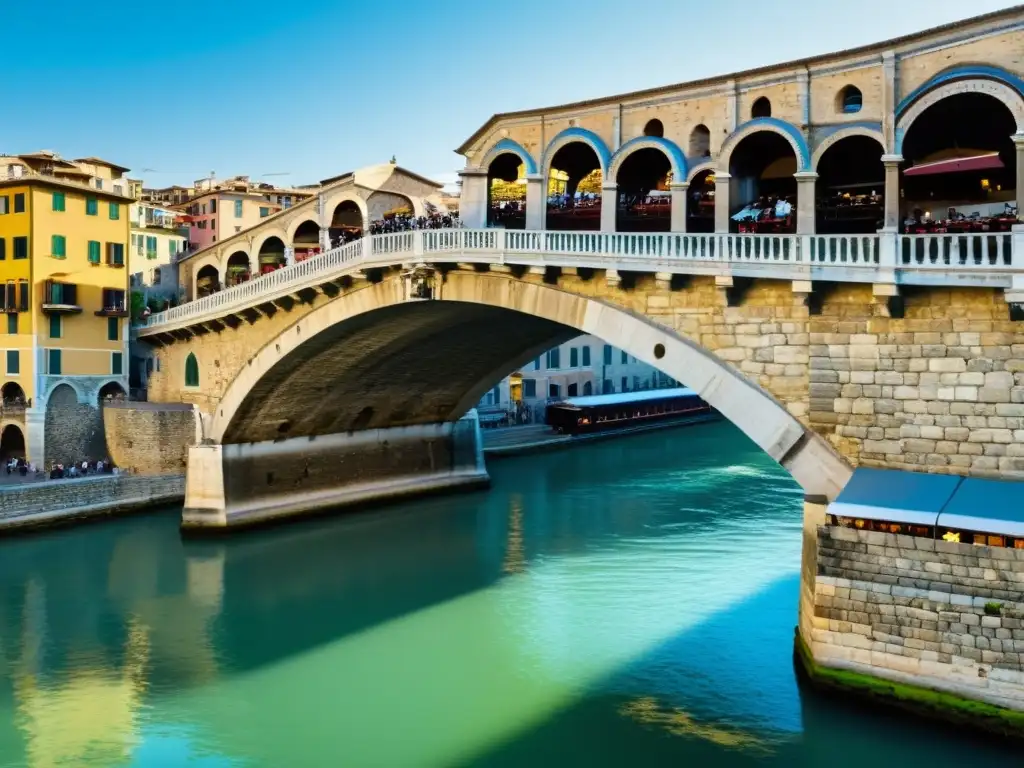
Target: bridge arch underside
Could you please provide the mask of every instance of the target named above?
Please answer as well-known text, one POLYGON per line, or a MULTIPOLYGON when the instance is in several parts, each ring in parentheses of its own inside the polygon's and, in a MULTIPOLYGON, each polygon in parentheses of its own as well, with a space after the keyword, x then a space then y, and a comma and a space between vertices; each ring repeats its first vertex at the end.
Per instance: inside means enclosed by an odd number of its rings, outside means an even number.
POLYGON ((397 276, 343 295, 315 310, 269 344, 241 372, 222 397, 207 438, 228 446, 453 422, 472 408, 493 385, 549 348, 582 333, 590 333, 652 365, 694 389, 791 473, 808 495, 833 498, 849 478, 850 468, 820 437, 805 428, 784 406, 733 368, 674 331, 623 308, 540 284, 526 283, 504 276, 458 272, 449 274, 440 291, 440 301, 405 301, 404 282, 397 276))

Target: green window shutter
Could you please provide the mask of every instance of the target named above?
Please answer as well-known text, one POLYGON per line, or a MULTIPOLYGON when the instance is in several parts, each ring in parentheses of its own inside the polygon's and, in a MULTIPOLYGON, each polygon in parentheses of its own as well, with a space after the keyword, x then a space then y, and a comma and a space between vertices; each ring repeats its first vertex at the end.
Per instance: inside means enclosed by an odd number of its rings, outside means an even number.
POLYGON ((241 218, 243 215, 243 200, 235 200, 234 203, 234 212, 235 218, 241 218))
POLYGON ((123 354, 119 352, 112 353, 111 368, 112 375, 122 375, 123 361, 123 354))
POLYGON ((0 261, 6 260, 6 239, 0 236, 0 261))
POLYGON ((578 367, 579 361, 579 355, 578 348, 572 347, 570 350, 570 368, 574 368, 578 367))
POLYGON ((86 203, 86 214, 89 215, 94 216, 98 215, 98 202, 96 198, 87 198, 86 203))
POLYGON ((199 387, 199 374, 198 363, 194 353, 190 353, 186 361, 185 368, 185 386, 192 387, 199 387))
POLYGON ((23 236, 13 238, 13 257, 15 260, 22 259, 26 259, 28 256, 28 238, 23 236))
POLYGON ((48 352, 48 375, 62 375, 62 358, 60 349, 50 349, 48 352))
POLYGON ((98 241, 88 241, 88 261, 92 264, 100 264, 101 260, 101 243, 98 241))
POLYGON ((21 213, 25 212, 25 193, 18 193, 14 195, 14 213, 21 213))
POLYGON ((120 204, 112 202, 108 204, 108 212, 110 220, 119 220, 120 216, 120 204))
POLYGON ((18 334, 18 315, 13 313, 7 315, 7 333, 13 335, 18 334))
POLYGON ((60 315, 51 315, 49 318, 49 335, 51 339, 57 339, 61 338, 61 319, 60 315))
POLYGON ((52 211, 65 212, 65 193, 61 192, 52 192, 52 211))
POLYGON ((584 346, 582 349, 582 365, 585 367, 591 365, 591 350, 589 346, 584 346))
POLYGON ((7 355, 6 366, 8 374, 20 374, 20 355, 18 350, 8 350, 7 355))
POLYGON ((64 236, 60 235, 52 235, 51 240, 51 254, 56 257, 61 258, 66 258, 66 240, 64 236))
POLYGON ((119 331, 120 319, 115 317, 108 317, 108 341, 119 341, 119 331))

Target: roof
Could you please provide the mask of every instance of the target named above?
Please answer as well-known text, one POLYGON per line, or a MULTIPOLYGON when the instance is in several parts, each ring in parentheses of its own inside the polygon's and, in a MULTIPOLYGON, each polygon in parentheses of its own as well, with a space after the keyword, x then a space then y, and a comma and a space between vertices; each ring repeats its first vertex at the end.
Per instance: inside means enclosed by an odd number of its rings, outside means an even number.
POLYGON ((952 158, 914 165, 904 171, 904 176, 919 176, 961 172, 1001 169, 1005 167, 998 152, 968 157, 952 158))
POLYGON ((561 405, 579 407, 589 407, 605 405, 645 402, 687 396, 697 396, 696 392, 690 388, 676 388, 600 395, 571 398, 552 404, 556 406, 561 405))
POLYGON ((129 202, 135 202, 134 198, 128 195, 118 194, 112 191, 96 188, 79 183, 56 178, 52 176, 34 173, 27 173, 20 177, 16 177, 0 179, 0 188, 6 188, 20 186, 43 186, 59 188, 87 194, 94 197, 129 202))
POLYGON ((1024 537, 1024 482, 1018 482, 976 478, 966 478, 960 485, 938 517, 938 526, 1024 537))
POLYGON ((73 162, 86 163, 96 165, 100 165, 125 173, 126 173, 132 169, 95 157, 88 157, 84 158, 78 158, 73 162))
POLYGON ((966 25, 977 24, 1018 15, 1024 12, 1024 5, 1016 5, 1009 8, 952 22, 910 34, 866 45, 765 66, 747 70, 602 97, 546 107, 494 114, 454 152, 465 155, 476 141, 492 129, 497 122, 504 119, 537 116, 552 112, 606 105, 613 105, 624 100, 661 95, 674 91, 719 84, 724 85, 727 81, 828 62, 837 58, 870 53, 915 42, 934 35, 961 30, 966 25))

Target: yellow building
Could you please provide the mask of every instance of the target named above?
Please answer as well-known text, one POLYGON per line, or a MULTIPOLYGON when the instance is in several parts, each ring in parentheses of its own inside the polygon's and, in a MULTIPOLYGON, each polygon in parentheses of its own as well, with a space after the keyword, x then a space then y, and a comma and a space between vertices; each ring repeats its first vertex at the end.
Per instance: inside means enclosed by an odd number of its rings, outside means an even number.
POLYGON ((0 332, 4 354, 0 364, 3 401, 0 411, 0 459, 23 455, 36 464, 102 458, 105 451, 99 402, 103 397, 127 392, 127 346, 129 306, 127 258, 131 199, 123 185, 97 183, 95 179, 75 181, 27 169, 0 179, 0 304, 4 315, 0 332))

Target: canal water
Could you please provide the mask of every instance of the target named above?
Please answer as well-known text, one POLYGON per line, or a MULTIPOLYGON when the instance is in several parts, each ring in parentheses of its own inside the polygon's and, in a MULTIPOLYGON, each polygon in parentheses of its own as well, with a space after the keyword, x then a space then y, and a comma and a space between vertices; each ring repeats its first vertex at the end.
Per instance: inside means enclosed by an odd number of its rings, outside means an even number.
POLYGON ((798 688, 791 657, 798 596, 801 496, 794 483, 729 424, 716 423, 616 440, 559 452, 493 462, 491 490, 255 531, 214 542, 181 541, 176 510, 0 541, 0 655, 0 766, 263 768, 577 765, 600 766, 989 766, 1018 764, 1019 755, 996 743, 883 711, 855 707, 798 688))

